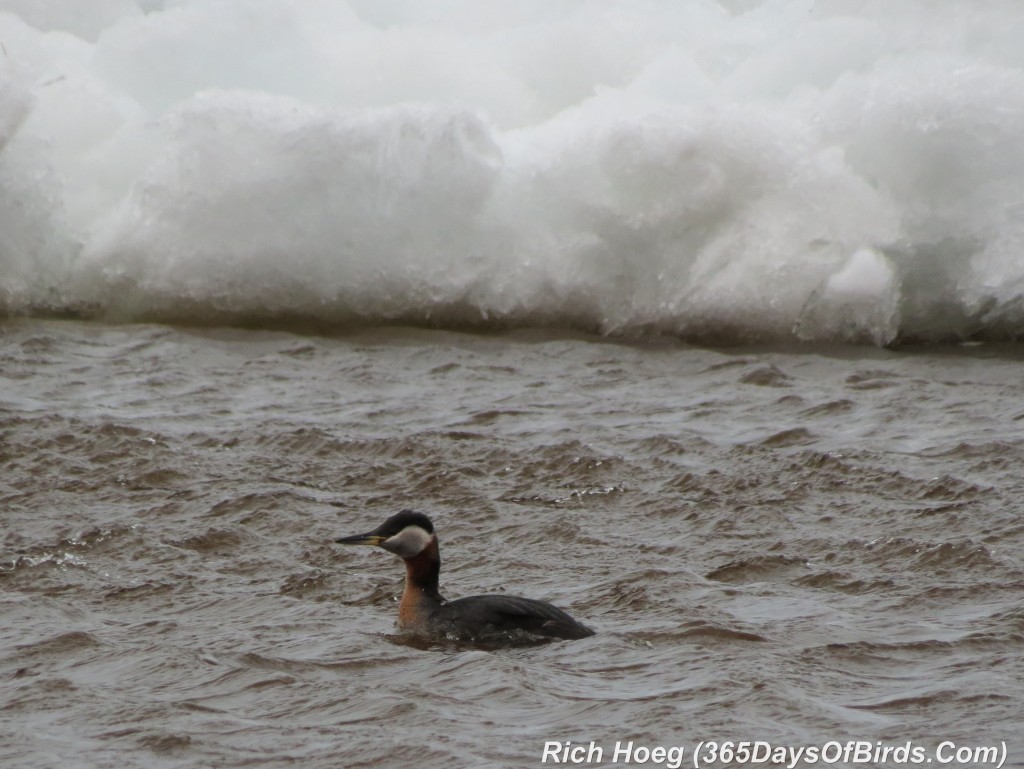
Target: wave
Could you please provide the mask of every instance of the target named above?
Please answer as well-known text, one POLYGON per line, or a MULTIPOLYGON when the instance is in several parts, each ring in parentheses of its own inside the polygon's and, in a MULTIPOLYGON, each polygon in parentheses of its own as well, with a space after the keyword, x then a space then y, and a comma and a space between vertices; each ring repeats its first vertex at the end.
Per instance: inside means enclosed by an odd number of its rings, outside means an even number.
POLYGON ((908 341, 1015 339, 1024 333, 1024 54, 1013 32, 1024 23, 1024 7, 1010 1, 969 8, 952 4, 788 0, 558 4, 496 0, 447 0, 425 8, 411 0, 288 3, 283 0, 102 0, 85 10, 73 0, 41 4, 4 0, 0 10, 0 312, 119 320, 262 325, 404 323, 463 328, 558 326, 626 336, 661 334, 721 342, 806 340, 885 345, 908 341))

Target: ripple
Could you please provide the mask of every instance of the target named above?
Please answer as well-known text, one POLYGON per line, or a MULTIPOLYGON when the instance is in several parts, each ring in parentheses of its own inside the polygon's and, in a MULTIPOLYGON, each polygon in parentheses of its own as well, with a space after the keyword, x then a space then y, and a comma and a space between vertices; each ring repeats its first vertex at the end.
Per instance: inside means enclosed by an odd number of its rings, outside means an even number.
POLYGON ((733 584, 746 584, 767 581, 787 581, 795 575, 805 574, 808 568, 807 560, 781 555, 775 556, 757 556, 729 563, 713 570, 704 575, 708 579, 733 584))
POLYGON ((792 385, 792 380, 788 375, 774 365, 762 366, 746 372, 739 379, 739 383, 744 384, 776 388, 783 387, 788 387, 792 385))
POLYGON ((71 631, 28 643, 17 644, 13 647, 20 652, 20 656, 27 657, 49 655, 64 655, 101 646, 101 642, 91 633, 84 631, 71 631))
POLYGON ((801 427, 787 429, 774 433, 768 437, 761 440, 758 445, 770 448, 782 448, 793 446, 805 445, 816 442, 819 438, 815 434, 806 428, 801 427))

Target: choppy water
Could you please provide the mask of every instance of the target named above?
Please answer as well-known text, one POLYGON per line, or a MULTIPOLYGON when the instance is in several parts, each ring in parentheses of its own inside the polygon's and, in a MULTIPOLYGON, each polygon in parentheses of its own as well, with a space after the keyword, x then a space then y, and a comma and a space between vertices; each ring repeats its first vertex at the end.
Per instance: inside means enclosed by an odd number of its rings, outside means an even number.
POLYGON ((331 336, 13 320, 0 327, 0 517, 0 762, 5 767, 359 767, 540 767, 545 741, 604 745, 606 767, 616 740, 692 749, 701 740, 758 740, 809 746, 854 739, 886 744, 1008 744, 1007 766, 1024 766, 1019 727, 1024 705, 1024 527, 1020 506, 1024 444, 1024 386, 1019 348, 987 346, 881 351, 848 348, 708 349, 667 341, 628 344, 552 332, 481 335, 393 328, 331 336), (594 638, 536 648, 492 651, 408 646, 392 635, 402 566, 387 553, 341 550, 331 539, 364 530, 406 505, 431 512, 442 536, 442 588, 450 597, 500 590, 552 600, 599 630, 594 638))

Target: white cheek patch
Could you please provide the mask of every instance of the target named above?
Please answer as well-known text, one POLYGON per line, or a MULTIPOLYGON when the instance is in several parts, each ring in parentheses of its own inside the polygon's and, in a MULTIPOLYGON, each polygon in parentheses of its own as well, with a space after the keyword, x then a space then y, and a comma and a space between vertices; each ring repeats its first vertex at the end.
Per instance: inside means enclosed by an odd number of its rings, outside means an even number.
POLYGON ((432 535, 418 526, 406 526, 397 534, 389 538, 382 543, 383 548, 403 558, 414 557, 424 550, 430 542, 432 535))

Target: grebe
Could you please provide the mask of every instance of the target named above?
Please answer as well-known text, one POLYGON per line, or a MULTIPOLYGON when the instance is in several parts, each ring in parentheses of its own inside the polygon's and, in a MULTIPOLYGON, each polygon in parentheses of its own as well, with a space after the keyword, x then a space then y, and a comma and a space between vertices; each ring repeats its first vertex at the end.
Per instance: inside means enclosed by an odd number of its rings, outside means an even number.
POLYGON ((446 602, 439 592, 440 557, 437 537, 431 520, 420 512, 404 510, 386 519, 379 527, 366 534, 339 538, 335 542, 346 545, 363 545, 378 546, 403 558, 406 566, 406 580, 399 610, 398 629, 416 634, 447 639, 488 643, 527 643, 558 639, 581 639, 595 634, 564 611, 544 601, 504 595, 479 595, 446 602))

